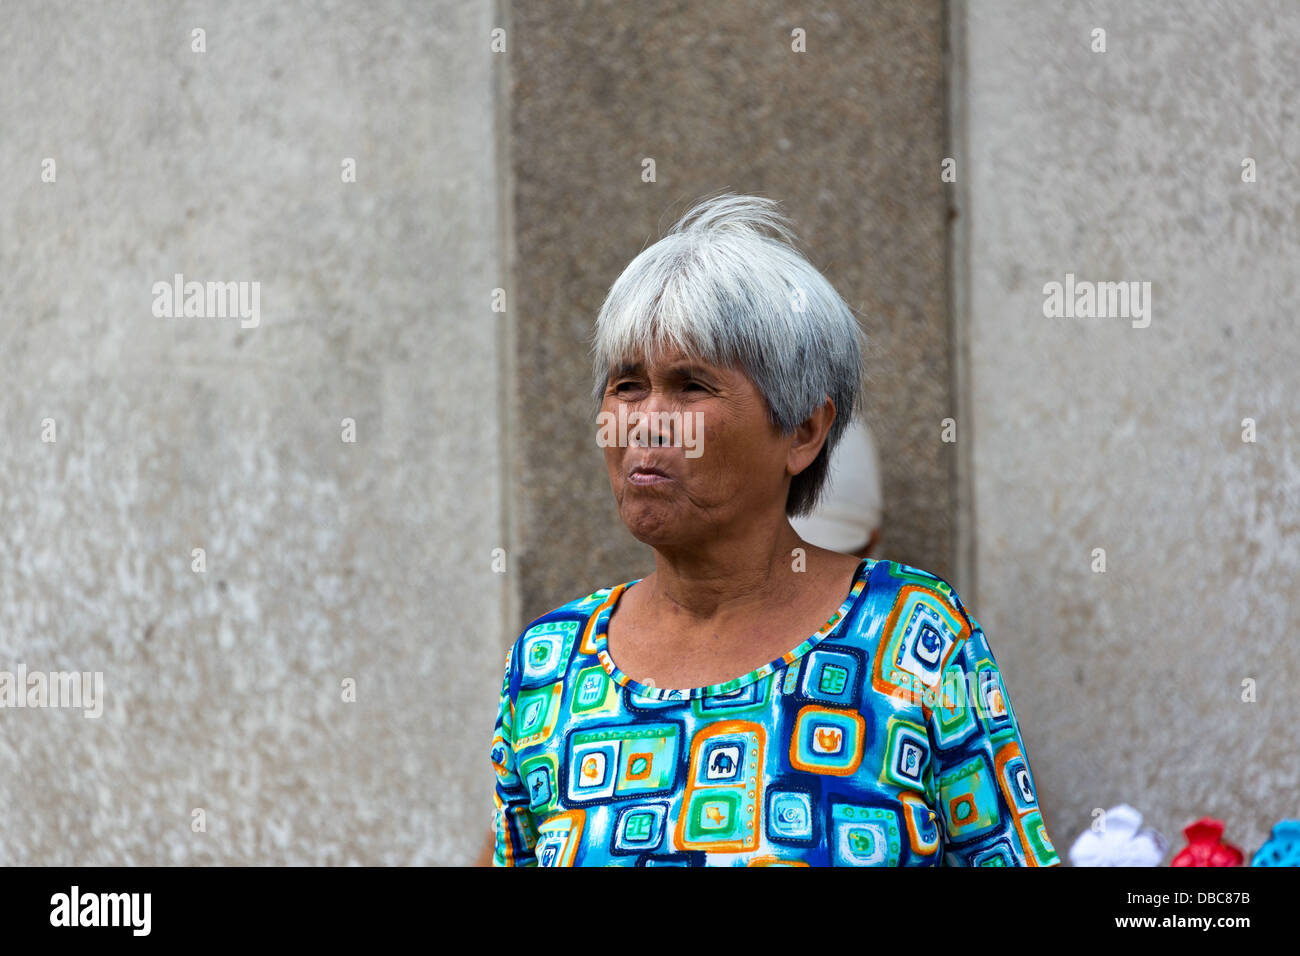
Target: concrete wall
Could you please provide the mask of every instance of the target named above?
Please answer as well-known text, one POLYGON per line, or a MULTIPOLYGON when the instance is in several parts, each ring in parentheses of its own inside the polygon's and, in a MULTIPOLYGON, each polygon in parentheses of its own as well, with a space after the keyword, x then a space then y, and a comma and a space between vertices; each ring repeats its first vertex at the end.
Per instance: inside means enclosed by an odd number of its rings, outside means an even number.
POLYGON ((491 820, 487 749, 503 650, 526 620, 580 594, 645 573, 651 557, 620 525, 587 417, 587 337, 602 297, 622 268, 698 196, 726 187, 782 199, 813 258, 859 314, 874 346, 867 411, 881 451, 886 502, 880 554, 949 576, 988 632, 1018 711, 1051 831, 1063 853, 1094 810, 1127 799, 1170 835, 1202 813, 1222 815, 1239 845, 1257 847, 1297 787, 1295 677, 1298 481, 1294 414, 1300 134, 1293 120, 1300 18, 1289 4, 786 4, 280 3, 10 2, 0 40, 0 212, 0 670, 103 672, 104 714, 92 719, 73 709, 0 709, 0 863, 449 863, 472 859, 491 820), (1043 286, 1070 273, 1082 280, 1152 282, 1152 321, 1043 317, 1043 286), (191 280, 260 283, 260 319, 155 316, 153 285, 179 273, 191 280), (958 419, 958 443, 939 441, 939 422, 958 419), (945 155, 958 159, 958 183, 938 178, 945 155), (507 28, 507 52, 489 52, 494 26, 507 28), (791 53, 792 29, 806 29, 808 53, 791 53), (1092 28, 1107 29, 1107 52, 1090 51, 1092 28), (1240 702, 1246 678, 1258 680, 1258 702, 1240 702), (1257 160, 1257 182, 1241 182, 1243 158, 1257 160), (1255 420, 1259 440, 1242 443, 1242 419, 1255 420))
POLYGON ((1204 814, 1225 819, 1228 839, 1251 851, 1266 839, 1272 822, 1295 815, 1300 766, 1294 736, 1300 713, 1293 687, 1300 674, 1294 643, 1300 628, 1300 421, 1296 417, 1300 241, 1300 126, 1300 8, 1285 2, 1226 4, 1200 2, 1026 3, 982 1, 954 6, 965 23, 966 73, 954 111, 967 139, 961 156, 964 232, 954 269, 966 290, 973 473, 977 591, 967 595, 1002 664, 1025 734, 1049 828, 1063 854, 1097 809, 1129 801, 1181 848, 1181 827, 1204 814), (1151 282, 1150 325, 1124 318, 1045 318, 1044 286, 1071 273, 1079 280, 1151 282), (1093 28, 1106 30, 1106 52, 1092 52, 1093 28), (1258 702, 1241 701, 1246 679, 1257 681, 1258 702), (1241 180, 1246 157, 1257 163, 1257 182, 1241 180), (1256 421, 1257 441, 1242 442, 1246 418, 1256 421), (1105 549, 1105 574, 1094 571, 1094 549, 1105 549))
POLYGON ((498 60, 487 49, 496 14, 491 3, 85 3, 7 2, 0 65, 6 95, 0 126, 0 440, 0 669, 103 671, 105 707, 98 720, 67 709, 0 710, 0 864, 412 864, 463 861, 476 854, 492 818, 487 750, 501 670, 508 576, 492 572, 491 548, 504 545, 500 370, 504 316, 491 311, 491 290, 504 285, 495 123, 498 60), (155 318, 151 286, 178 273, 187 279, 260 282, 260 325, 243 329, 237 318, 155 318), (192 572, 192 548, 206 549, 206 573, 192 572), (191 52, 193 28, 206 30, 206 53, 191 52), (56 160, 57 181, 41 182, 43 158, 56 160), (356 183, 342 182, 343 158, 356 159, 356 183), (342 419, 356 420, 356 443, 342 441, 342 419), (57 442, 42 442, 43 419, 54 419, 57 442), (193 832, 194 809, 206 811, 206 832, 193 832), (341 699, 347 678, 356 680, 356 702, 341 699))

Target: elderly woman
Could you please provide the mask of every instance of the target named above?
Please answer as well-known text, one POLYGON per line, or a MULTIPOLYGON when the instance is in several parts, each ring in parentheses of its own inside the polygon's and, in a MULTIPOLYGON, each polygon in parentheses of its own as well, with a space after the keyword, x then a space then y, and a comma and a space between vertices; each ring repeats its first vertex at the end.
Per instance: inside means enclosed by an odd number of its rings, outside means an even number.
POLYGON ((593 350, 602 448, 619 514, 633 536, 654 549, 654 572, 568 603, 530 623, 508 652, 491 755, 496 772, 495 865, 1049 866, 1060 863, 1047 832, 1016 718, 983 631, 947 582, 918 568, 828 551, 801 540, 788 519, 811 512, 827 478, 830 457, 859 403, 864 344, 853 314, 823 276, 796 251, 788 225, 769 199, 723 194, 697 205, 660 241, 637 256, 614 284, 597 318, 593 350))

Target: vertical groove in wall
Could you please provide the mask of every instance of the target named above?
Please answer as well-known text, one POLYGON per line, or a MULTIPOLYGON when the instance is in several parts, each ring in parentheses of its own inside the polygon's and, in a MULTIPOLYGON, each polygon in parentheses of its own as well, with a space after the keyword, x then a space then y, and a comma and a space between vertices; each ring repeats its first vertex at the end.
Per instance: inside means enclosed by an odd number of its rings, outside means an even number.
POLYGON ((970 175, 967 130, 966 0, 946 0, 944 7, 945 128, 946 156, 956 160, 956 182, 947 184, 948 200, 946 291, 951 350, 952 390, 957 441, 952 460, 956 519, 953 561, 953 586, 974 606, 978 607, 978 571, 975 546, 976 516, 973 464, 973 424, 970 375, 969 248, 970 203, 967 182, 970 175))
POLYGON ((519 543, 518 510, 515 506, 518 491, 514 449, 518 447, 516 406, 517 388, 516 325, 515 315, 517 307, 515 278, 516 254, 514 219, 514 180, 512 160, 511 119, 511 58, 515 52, 511 15, 511 0, 495 0, 494 25, 505 30, 507 46, 505 54, 489 54, 496 58, 494 97, 495 164, 501 273, 500 281, 506 295, 506 310, 499 318, 499 407, 501 411, 499 460, 501 469, 501 512, 500 539, 506 552, 506 573, 504 577, 503 616, 504 626, 503 651, 520 629, 519 543))
POLYGON ((654 242, 695 199, 722 188, 779 198, 793 217, 803 246, 861 317, 870 337, 867 414, 881 453, 885 503, 881 554, 953 579, 955 448, 935 444, 937 422, 954 412, 952 347, 945 288, 946 186, 937 179, 937 161, 944 148, 943 0, 906 4, 829 4, 815 53, 794 55, 789 46, 790 6, 777 0, 740 4, 687 5, 674 12, 668 31, 662 4, 510 4, 514 34, 511 122, 516 290, 523 311, 517 312, 516 445, 514 451, 521 623, 595 589, 643 576, 653 556, 620 519, 589 415, 590 332, 608 289, 636 254, 654 242), (655 153, 660 180, 642 183, 640 160, 655 153))

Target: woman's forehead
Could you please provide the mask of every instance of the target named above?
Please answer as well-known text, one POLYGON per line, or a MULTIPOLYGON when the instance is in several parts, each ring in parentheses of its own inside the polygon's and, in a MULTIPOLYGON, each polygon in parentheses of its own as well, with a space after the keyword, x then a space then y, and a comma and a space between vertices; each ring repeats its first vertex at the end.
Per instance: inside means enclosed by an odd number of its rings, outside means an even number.
POLYGON ((665 374, 719 374, 725 370, 702 359, 683 355, 662 359, 648 364, 638 359, 629 360, 615 364, 612 370, 615 375, 628 374, 645 371, 658 372, 665 374))
POLYGON ((636 351, 625 354, 613 363, 612 370, 622 372, 642 370, 679 371, 720 371, 720 367, 698 352, 684 350, 674 344, 665 344, 654 347, 649 354, 643 351, 636 351))

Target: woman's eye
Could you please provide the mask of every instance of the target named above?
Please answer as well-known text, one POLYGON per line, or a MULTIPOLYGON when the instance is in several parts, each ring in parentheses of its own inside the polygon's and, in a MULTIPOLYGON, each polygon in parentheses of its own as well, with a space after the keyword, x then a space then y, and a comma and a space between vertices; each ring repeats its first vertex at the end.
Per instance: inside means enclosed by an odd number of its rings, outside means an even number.
MULTIPOLYGON (((627 389, 633 389, 641 387, 640 383, 629 381, 614 384, 613 389, 616 393, 625 391, 627 389)), ((696 382, 687 382, 682 385, 684 390, 698 390, 707 391, 706 385, 696 382)))

